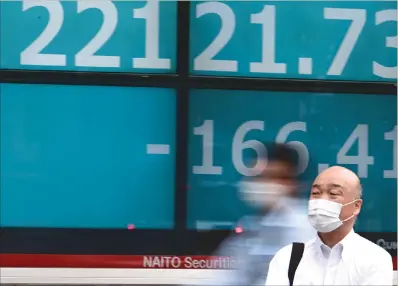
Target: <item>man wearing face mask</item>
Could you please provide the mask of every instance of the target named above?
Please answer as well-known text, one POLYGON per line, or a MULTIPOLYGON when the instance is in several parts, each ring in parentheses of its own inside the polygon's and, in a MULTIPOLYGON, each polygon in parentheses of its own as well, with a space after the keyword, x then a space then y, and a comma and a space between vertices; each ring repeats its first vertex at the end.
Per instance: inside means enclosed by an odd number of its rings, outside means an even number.
MULTIPOLYGON (((379 246, 355 233, 353 227, 362 205, 362 191, 359 179, 354 172, 342 167, 336 166, 326 170, 317 177, 312 186, 308 209, 308 217, 311 224, 318 233, 313 239, 305 243, 301 259, 298 260, 298 265, 293 280, 293 285, 393 285, 393 270, 392 259, 388 252, 379 246)), ((292 253, 292 245, 288 245, 277 252, 270 264, 266 285, 290 285, 289 276, 289 265, 292 253)))
POLYGON ((297 197, 298 191, 298 179, 296 175, 296 168, 298 164, 298 153, 285 144, 265 143, 266 153, 260 154, 254 160, 256 165, 253 169, 253 176, 243 178, 238 185, 238 193, 243 202, 256 211, 254 215, 246 216, 238 223, 240 232, 234 235, 222 243, 221 247, 216 255, 233 257, 238 262, 237 269, 225 275, 225 274, 216 277, 207 284, 214 285, 264 285, 269 263, 279 249, 295 241, 304 241, 311 238, 315 233, 308 222, 306 210, 306 200, 302 200, 297 197))

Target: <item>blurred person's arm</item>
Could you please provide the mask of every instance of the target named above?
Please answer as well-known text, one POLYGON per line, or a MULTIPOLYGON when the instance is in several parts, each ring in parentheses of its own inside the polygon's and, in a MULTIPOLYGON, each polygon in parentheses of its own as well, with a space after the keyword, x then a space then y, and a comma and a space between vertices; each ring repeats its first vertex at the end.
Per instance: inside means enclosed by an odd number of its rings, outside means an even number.
POLYGON ((222 242, 220 246, 217 250, 213 255, 216 256, 227 256, 232 258, 236 260, 237 269, 229 270, 228 272, 215 270, 214 274, 214 278, 207 282, 206 285, 242 285, 246 284, 245 281, 246 278, 243 270, 248 251, 246 240, 243 235, 234 234, 222 242))

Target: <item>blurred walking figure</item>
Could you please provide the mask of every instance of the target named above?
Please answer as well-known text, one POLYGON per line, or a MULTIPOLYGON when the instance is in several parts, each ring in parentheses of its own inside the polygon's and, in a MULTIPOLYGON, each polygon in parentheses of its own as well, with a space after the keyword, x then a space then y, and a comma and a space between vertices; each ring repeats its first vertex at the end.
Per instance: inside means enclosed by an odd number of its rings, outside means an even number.
POLYGON ((227 274, 221 274, 209 283, 215 285, 264 285, 267 274, 268 266, 275 253, 282 247, 297 241, 306 241, 315 234, 308 221, 307 212, 307 202, 297 198, 299 184, 296 169, 298 165, 298 153, 285 144, 269 143, 266 146, 266 154, 262 154, 255 159, 257 163, 252 171, 258 175, 244 178, 239 185, 239 191, 241 199, 256 210, 255 215, 244 217, 239 224, 239 232, 222 243, 217 255, 233 257, 237 262, 237 269, 227 274))

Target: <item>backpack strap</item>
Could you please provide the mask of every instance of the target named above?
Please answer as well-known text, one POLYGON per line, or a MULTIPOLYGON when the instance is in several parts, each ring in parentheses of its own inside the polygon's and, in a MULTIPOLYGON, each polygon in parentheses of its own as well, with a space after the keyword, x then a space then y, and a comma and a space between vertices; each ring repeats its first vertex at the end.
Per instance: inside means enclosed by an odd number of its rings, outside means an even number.
POLYGON ((288 273, 289 282, 290 286, 293 286, 293 283, 296 270, 302 258, 304 250, 304 243, 293 242, 291 256, 289 264, 288 273))

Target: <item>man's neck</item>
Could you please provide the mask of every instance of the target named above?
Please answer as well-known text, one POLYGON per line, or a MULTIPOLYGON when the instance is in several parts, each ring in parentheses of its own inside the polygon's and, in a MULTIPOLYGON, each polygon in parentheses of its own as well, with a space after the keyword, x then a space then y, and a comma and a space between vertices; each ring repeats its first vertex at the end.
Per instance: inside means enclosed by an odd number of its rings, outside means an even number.
POLYGON ((352 229, 352 226, 351 228, 339 229, 336 230, 332 232, 326 233, 318 233, 318 235, 324 244, 330 247, 331 248, 333 247, 341 241, 349 234, 352 229))

